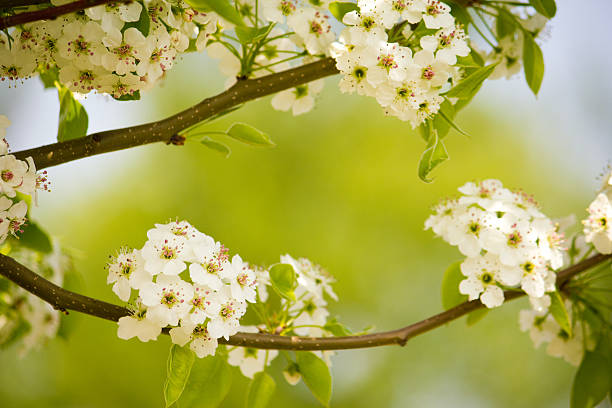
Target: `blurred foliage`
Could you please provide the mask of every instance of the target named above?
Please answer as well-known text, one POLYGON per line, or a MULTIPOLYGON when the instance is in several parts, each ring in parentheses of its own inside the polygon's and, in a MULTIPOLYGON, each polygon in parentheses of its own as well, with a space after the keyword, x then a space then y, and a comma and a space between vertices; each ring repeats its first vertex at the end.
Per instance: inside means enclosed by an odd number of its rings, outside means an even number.
MULTIPOLYGON (((440 288, 444 270, 461 255, 422 227, 432 205, 464 183, 475 178, 500 178, 507 187, 524 189, 539 198, 545 212, 553 217, 575 212, 581 216, 591 194, 573 182, 570 169, 560 169, 546 162, 546 151, 529 146, 516 124, 504 122, 503 113, 480 112, 478 101, 459 115, 456 122, 473 136, 467 138, 452 131, 445 140, 451 159, 434 172, 435 183, 429 185, 417 180, 417 164, 424 147, 422 139, 405 123, 383 116, 375 101, 341 95, 330 85, 313 112, 299 117, 272 111, 267 100, 253 103, 209 125, 209 130, 224 130, 238 120, 268 133, 277 146, 272 149, 255 149, 228 139, 217 139, 231 146, 233 154, 227 159, 195 141, 182 147, 155 145, 122 152, 122 168, 104 169, 108 155, 96 159, 101 173, 108 170, 114 180, 77 187, 69 197, 48 194, 33 216, 46 230, 83 254, 75 266, 83 273, 82 293, 118 303, 106 283, 105 261, 122 245, 141 247, 152 224, 176 218, 187 220, 251 262, 273 264, 285 253, 306 257, 323 266, 337 278, 338 303, 330 305, 330 311, 355 330, 374 323, 378 331, 399 327, 441 311, 440 288)), ((463 319, 409 341, 405 348, 395 347, 340 352, 333 360, 334 389, 332 407, 469 407, 566 406, 575 369, 534 349, 527 335, 518 331, 518 314, 523 299, 491 312, 479 323, 469 329, 463 319)), ((72 333, 19 360, 11 349, 0 352, 0 405, 8 407, 163 407, 163 387, 169 338, 150 343, 117 339, 116 324, 71 312, 72 333)), ((160 103, 151 114, 154 118, 170 114, 202 98, 200 88, 216 82, 214 75, 202 84, 186 80, 198 67, 181 69, 147 100, 160 103)), ((272 406, 311 407, 317 403, 303 383, 291 388, 279 374, 283 367, 278 358, 271 371, 278 385, 272 406)), ((243 407, 247 382, 234 367, 235 381, 223 407, 243 407)), ((60 188, 71 182, 67 172, 52 181, 60 188)), ((78 173, 82 162, 65 165, 78 173)), ((89 111, 92 118, 105 112, 89 111)))

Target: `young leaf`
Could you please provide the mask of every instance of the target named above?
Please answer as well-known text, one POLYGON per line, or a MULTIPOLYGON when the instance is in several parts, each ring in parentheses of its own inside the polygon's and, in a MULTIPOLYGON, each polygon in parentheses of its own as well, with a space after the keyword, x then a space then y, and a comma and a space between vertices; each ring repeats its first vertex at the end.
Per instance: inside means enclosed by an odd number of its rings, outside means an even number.
POLYGON ((271 147, 275 146, 275 145, 266 133, 262 132, 254 127, 244 123, 235 123, 226 131, 227 135, 241 142, 256 146, 265 147, 271 147))
POLYGON ((572 335, 572 327, 569 316, 562 298, 559 292, 555 290, 555 292, 548 293, 551 299, 550 311, 552 315, 561 328, 571 337, 572 335))
POLYGON ((329 5, 329 9, 332 14, 338 21, 342 22, 344 15, 352 11, 359 11, 359 8, 357 4, 348 2, 331 2, 329 5))
POLYGON ((55 66, 47 70, 41 71, 39 77, 45 89, 56 88, 55 82, 59 80, 59 67, 55 66))
POLYGON ((550 19, 554 17, 556 13, 556 5, 555 0, 529 0, 529 2, 536 11, 542 15, 550 19))
POLYGON ((238 26, 245 26, 241 16, 228 0, 185 0, 187 3, 197 10, 199 9, 204 11, 211 10, 215 12, 228 21, 238 26))
POLYGON ((445 94, 446 97, 451 98, 468 99, 475 95, 485 80, 490 76, 495 68, 496 64, 490 64, 490 65, 474 70, 472 73, 462 80, 445 94))
POLYGON ((274 24, 269 24, 269 25, 259 28, 244 26, 239 26, 235 28, 236 35, 242 44, 248 44, 253 43, 260 40, 264 38, 268 35, 272 28, 274 24))
POLYGON ((245 407, 248 408, 263 408, 267 407, 276 388, 276 384, 272 377, 263 371, 256 374, 250 384, 247 393, 247 397, 245 407))
POLYGON ((204 138, 200 140, 200 143, 213 150, 224 155, 226 158, 230 156, 231 152, 230 148, 226 145, 217 141, 216 141, 211 138, 207 136, 204 137, 204 138))
POLYGON ((51 253, 53 249, 51 241, 47 233, 35 222, 29 221, 23 228, 23 233, 19 235, 18 241, 20 245, 43 253, 51 253))
POLYGON ((149 34, 150 28, 150 18, 147 7, 143 6, 141 10, 140 16, 138 21, 131 22, 127 22, 120 31, 123 33, 129 28, 133 27, 140 31, 146 38, 149 34))
POLYGON ((332 380, 329 368, 325 362, 317 356, 311 352, 296 352, 296 358, 302 378, 315 397, 325 406, 329 406, 332 390, 332 380))
POLYGON ((80 138, 86 136, 88 125, 88 117, 87 113, 81 104, 75 100, 70 90, 63 86, 58 84, 58 95, 60 103, 60 107, 58 133, 57 138, 59 142, 80 138))
POLYGON ((179 399, 184 389, 189 378, 193 363, 196 355, 191 351, 189 347, 181 347, 175 344, 172 344, 167 363, 167 376, 164 388, 165 407, 168 408, 179 399))
POLYGON ((460 268, 462 261, 458 261, 451 264, 444 273, 441 289, 442 303, 444 309, 447 310, 459 304, 464 302, 468 299, 467 295, 464 295, 459 292, 459 283, 466 278, 462 273, 460 268))
POLYGON ((497 17, 496 22, 495 30, 497 34, 500 39, 513 34, 517 28, 514 15, 510 13, 503 9, 506 12, 500 11, 497 17))
POLYGON ((351 330, 341 323, 335 318, 328 319, 327 323, 322 327, 327 331, 335 336, 348 336, 353 334, 351 330))
POLYGON ((457 126, 452 119, 453 119, 454 115, 454 108, 449 102, 450 108, 448 106, 445 108, 441 105, 440 109, 436 118, 436 119, 440 120, 438 116, 446 122, 446 126, 444 126, 440 123, 436 124, 435 118, 434 121, 434 126, 438 130, 438 134, 442 139, 448 132, 448 127, 450 126, 458 132, 465 136, 469 136, 468 134, 457 126), (440 136, 440 128, 444 132, 440 136))
POLYGON ((434 180, 427 177, 431 172, 431 171, 449 158, 447 151, 443 143, 439 138, 436 131, 434 130, 431 135, 426 149, 423 153, 419 162, 418 173, 420 179, 428 184, 434 180))
POLYGON ((523 31, 523 56, 524 70, 527 83, 534 94, 537 96, 540 88, 544 73, 544 63, 542 51, 539 46, 535 41, 532 35, 528 31, 523 31))
POLYGON ((570 408, 592 408, 599 404, 610 390, 612 386, 612 371, 610 367, 612 363, 606 355, 597 351, 586 351, 582 362, 577 371, 571 391, 570 404, 570 408))
POLYGON ((186 385, 179 399, 171 408, 215 408, 221 404, 229 392, 233 378, 232 369, 224 357, 218 352, 213 356, 208 356, 202 359, 196 358, 186 385))
POLYGON ((271 267, 269 272, 271 284, 273 288, 280 296, 289 300, 295 300, 294 290, 297 285, 296 274, 294 268, 289 264, 276 264, 271 267))

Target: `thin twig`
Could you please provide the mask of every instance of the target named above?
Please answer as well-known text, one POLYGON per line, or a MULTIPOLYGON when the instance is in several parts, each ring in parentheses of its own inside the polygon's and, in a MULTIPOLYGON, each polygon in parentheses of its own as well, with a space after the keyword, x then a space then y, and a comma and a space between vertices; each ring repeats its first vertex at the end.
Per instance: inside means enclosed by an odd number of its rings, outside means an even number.
MULTIPOLYGON (((229 340, 219 339, 219 343, 265 349, 305 350, 331 350, 365 348, 389 345, 405 345, 408 340, 459 318, 473 311, 485 307, 478 299, 457 306, 421 321, 396 330, 355 336, 317 338, 311 337, 284 336, 262 333, 239 333, 233 336, 229 340)), ((113 321, 130 314, 128 309, 66 290, 43 278, 8 256, 0 255, 0 274, 35 295, 49 303, 58 310, 72 310, 113 321)), ((557 273, 557 286, 561 287, 574 276, 612 257, 612 255, 604 255, 598 254, 557 273)), ((522 292, 508 291, 504 293, 506 301, 525 296, 522 292)))

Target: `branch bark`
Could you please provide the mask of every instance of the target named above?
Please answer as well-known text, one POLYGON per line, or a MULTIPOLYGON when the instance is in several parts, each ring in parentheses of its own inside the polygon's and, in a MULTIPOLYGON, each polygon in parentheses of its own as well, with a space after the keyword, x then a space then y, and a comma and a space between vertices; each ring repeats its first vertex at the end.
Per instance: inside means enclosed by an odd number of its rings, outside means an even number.
POLYGON ((48 20, 57 18, 59 16, 92 7, 113 2, 117 2, 117 0, 78 0, 78 1, 55 7, 51 7, 34 11, 26 12, 0 18, 0 30, 15 26, 41 20, 48 20))
POLYGON ((164 142, 168 144, 182 144, 183 140, 176 136, 178 132, 233 107, 258 98, 269 95, 325 77, 339 73, 332 58, 327 58, 281 72, 254 79, 241 80, 224 92, 206 99, 192 107, 162 120, 141 125, 95 133, 82 138, 56 143, 14 153, 16 157, 23 159, 31 155, 38 169, 46 168, 90 156, 157 142, 164 142))
MULTIPOLYGON (((485 307, 479 300, 462 303, 462 304, 413 324, 396 330, 356 336, 318 338, 276 335, 261 333, 237 333, 228 340, 220 339, 218 343, 264 349, 307 350, 333 350, 378 347, 388 345, 405 345, 408 340, 459 318, 473 311, 485 307)), ((0 274, 26 290, 49 303, 57 310, 72 310, 113 321, 130 314, 129 310, 123 307, 78 294, 64 289, 43 278, 11 258, 0 254, 0 274)), ((612 255, 599 254, 558 272, 556 284, 560 288, 573 277, 604 261, 611 259, 612 255)), ((508 291, 504 294, 507 301, 524 296, 524 292, 508 291)))

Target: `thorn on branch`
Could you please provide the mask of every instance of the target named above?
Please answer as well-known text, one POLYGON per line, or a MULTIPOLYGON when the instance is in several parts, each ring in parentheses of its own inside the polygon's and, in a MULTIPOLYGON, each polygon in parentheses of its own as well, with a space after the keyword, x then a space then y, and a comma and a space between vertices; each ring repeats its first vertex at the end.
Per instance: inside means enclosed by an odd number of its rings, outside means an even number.
POLYGON ((186 137, 182 135, 176 134, 175 134, 165 143, 168 145, 172 144, 173 145, 181 146, 185 144, 186 137))

